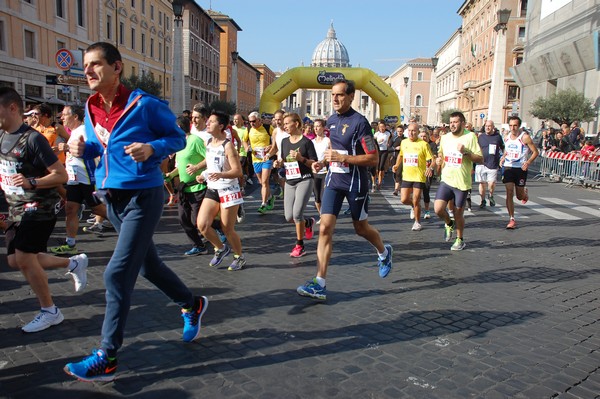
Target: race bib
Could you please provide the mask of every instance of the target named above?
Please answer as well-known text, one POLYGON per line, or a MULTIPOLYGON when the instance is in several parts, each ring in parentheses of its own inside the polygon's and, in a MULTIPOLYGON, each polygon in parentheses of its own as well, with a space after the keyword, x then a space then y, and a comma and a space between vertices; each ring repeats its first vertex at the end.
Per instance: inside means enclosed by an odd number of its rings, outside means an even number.
POLYGON ((286 177, 286 179, 290 180, 291 179, 297 179, 301 178, 301 175, 298 161, 293 161, 291 162, 284 162, 285 171, 286 177))
POLYGON ((264 147, 257 147, 259 148, 254 148, 254 155, 256 159, 261 160, 264 158, 266 151, 265 152, 266 148, 264 147))
POLYGON ((1 185, 2 189, 6 194, 15 195, 24 195, 24 188, 20 187, 14 185, 13 178, 17 173, 15 164, 9 163, 0 163, 0 171, 1 185))
POLYGON ((495 144, 490 144, 488 150, 488 154, 491 155, 495 155, 496 153, 497 145, 495 144))
POLYGON ((220 204, 225 208, 228 208, 233 206, 238 205, 243 203, 243 197, 238 184, 236 184, 227 188, 222 189, 218 189, 219 196, 220 200, 220 204))
POLYGON ((68 176, 68 183, 72 183, 77 182, 77 178, 74 167, 70 164, 67 161, 67 163, 65 166, 68 176))
POLYGON ((519 158, 519 152, 517 151, 511 151, 509 149, 506 153, 506 159, 511 160, 518 160, 519 158))
POLYGON ((408 166, 417 167, 418 165, 418 154, 405 154, 403 157, 403 164, 404 166, 408 166))
POLYGON ((97 123, 94 128, 95 131, 98 137, 104 145, 107 145, 108 140, 110 135, 110 133, 108 130, 97 123))
MULTIPOLYGON (((330 171, 333 173, 349 173, 349 164, 344 162, 331 162, 329 166, 330 171)), ((334 150, 337 152, 341 154, 345 155, 349 154, 347 150, 334 150)))
POLYGON ((457 151, 453 151, 446 154, 444 156, 445 166, 448 167, 456 168, 460 168, 462 164, 463 155, 461 152, 457 151))

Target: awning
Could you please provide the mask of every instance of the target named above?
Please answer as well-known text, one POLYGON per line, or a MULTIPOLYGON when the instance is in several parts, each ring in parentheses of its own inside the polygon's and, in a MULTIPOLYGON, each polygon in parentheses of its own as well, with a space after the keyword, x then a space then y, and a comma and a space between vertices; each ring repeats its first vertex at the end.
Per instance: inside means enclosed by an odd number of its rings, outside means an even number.
POLYGON ((31 96, 27 96, 25 97, 26 101, 30 102, 43 103, 47 101, 44 98, 40 97, 31 96))
POLYGON ((63 106, 68 104, 64 101, 55 97, 51 97, 47 99, 41 98, 43 97, 31 96, 26 96, 25 99, 29 102, 41 103, 45 103, 53 105, 61 105, 63 106))

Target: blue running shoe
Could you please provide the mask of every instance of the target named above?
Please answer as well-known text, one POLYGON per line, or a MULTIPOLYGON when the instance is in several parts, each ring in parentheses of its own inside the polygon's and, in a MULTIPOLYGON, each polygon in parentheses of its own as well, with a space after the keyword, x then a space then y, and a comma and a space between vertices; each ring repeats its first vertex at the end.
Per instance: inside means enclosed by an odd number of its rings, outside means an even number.
POLYGON ((195 246, 189 250, 184 253, 185 256, 197 256, 202 254, 206 254, 208 252, 207 248, 203 245, 202 247, 195 246))
POLYGON ((198 338, 200 334, 201 324, 201 319, 208 306, 208 298, 204 296, 195 298, 195 306, 191 309, 182 309, 182 317, 184 321, 183 333, 182 337, 184 342, 190 342, 198 338))
POLYGON ((313 280, 306 281, 305 285, 297 287, 297 293, 302 296, 310 297, 314 299, 321 300, 326 300, 326 287, 321 287, 314 277, 313 280))
POLYGON ((385 259, 378 259, 379 272, 379 276, 384 279, 390 273, 392 266, 392 261, 393 249, 391 245, 386 245, 383 246, 387 249, 388 253, 385 259))
POLYGON ((227 242, 227 238, 223 231, 220 229, 215 229, 219 237, 219 240, 224 244, 228 243, 227 242))
POLYGON ((98 350, 94 349, 91 355, 87 357, 80 362, 76 363, 69 363, 64 367, 64 371, 69 375, 73 376, 83 381, 100 381, 109 382, 114 380, 117 366, 117 362, 116 358, 110 360, 103 350, 98 350))
POLYGON ((219 265, 222 261, 231 251, 230 247, 226 244, 225 244, 223 248, 220 250, 215 250, 215 252, 214 256, 211 260, 210 262, 210 266, 215 267, 219 265))

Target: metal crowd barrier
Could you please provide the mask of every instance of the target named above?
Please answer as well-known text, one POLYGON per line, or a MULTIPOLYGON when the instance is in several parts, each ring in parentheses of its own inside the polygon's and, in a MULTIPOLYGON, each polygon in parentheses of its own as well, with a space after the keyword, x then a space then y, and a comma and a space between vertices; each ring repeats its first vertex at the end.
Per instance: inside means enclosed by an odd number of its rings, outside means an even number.
POLYGON ((541 154, 533 165, 538 167, 539 173, 533 178, 537 180, 544 179, 555 182, 562 182, 570 186, 578 185, 595 188, 600 188, 600 156, 583 157, 580 153, 566 153, 552 151, 548 151, 541 154))

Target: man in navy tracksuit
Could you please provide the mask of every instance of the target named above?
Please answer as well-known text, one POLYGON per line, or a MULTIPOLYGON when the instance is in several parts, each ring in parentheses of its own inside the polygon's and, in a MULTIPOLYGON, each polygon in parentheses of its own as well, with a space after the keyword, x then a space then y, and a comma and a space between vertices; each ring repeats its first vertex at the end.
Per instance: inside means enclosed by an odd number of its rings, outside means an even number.
POLYGON ((104 274, 107 301, 100 348, 78 363, 69 363, 64 367, 67 373, 85 381, 110 381, 114 379, 117 364, 116 355, 123 342, 124 329, 131 302, 131 296, 138 274, 145 277, 181 307, 184 321, 183 340, 189 342, 199 337, 200 320, 208 305, 207 297, 194 297, 192 293, 158 256, 152 237, 161 217, 163 208, 163 177, 159 165, 166 156, 185 148, 185 134, 176 124, 176 119, 165 102, 140 90, 130 91, 120 83, 123 64, 119 51, 112 44, 100 42, 89 46, 84 55, 84 71, 90 88, 96 92, 86 103, 85 124, 88 140, 71 143, 70 148, 72 155, 86 159, 101 157, 96 171, 97 193, 107 204, 107 215, 119 234, 115 249, 104 274))

